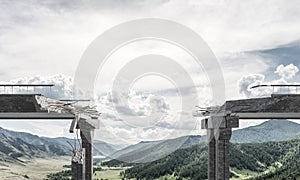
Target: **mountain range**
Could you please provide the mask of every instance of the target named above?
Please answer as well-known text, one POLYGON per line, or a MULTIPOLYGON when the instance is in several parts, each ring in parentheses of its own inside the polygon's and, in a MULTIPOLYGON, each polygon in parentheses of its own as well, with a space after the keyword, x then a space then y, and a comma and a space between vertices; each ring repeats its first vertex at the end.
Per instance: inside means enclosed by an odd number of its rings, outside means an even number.
MULTIPOLYGON (((108 157, 115 160, 103 163, 109 165, 116 165, 124 163, 143 163, 156 160, 161 158, 173 152, 178 149, 187 148, 202 142, 206 142, 206 136, 196 135, 198 136, 186 136, 177 138, 160 141, 143 141, 139 143, 129 146, 116 152, 108 157)), ((279 141, 291 139, 300 135, 300 124, 291 121, 283 120, 270 120, 261 124, 233 131, 231 142, 236 143, 259 143, 273 141, 279 141)))
POLYGON ((190 147, 206 140, 201 137, 202 136, 184 136, 179 138, 157 141, 143 141, 137 144, 129 146, 114 153, 110 156, 110 158, 115 159, 122 162, 137 163, 143 163, 159 159, 169 154, 178 149, 190 147))
POLYGON ((273 141, 278 141, 290 139, 295 137, 299 135, 300 133, 300 124, 291 121, 285 120, 275 120, 277 119, 273 120, 266 121, 261 124, 254 126, 249 127, 242 129, 240 129, 233 131, 232 135, 231 142, 240 143, 255 143, 273 141))
MULTIPOLYGON (((51 155, 59 156, 72 155, 72 149, 71 144, 74 148, 76 144, 78 148, 80 141, 76 141, 73 139, 62 137, 53 138, 45 137, 40 137, 36 135, 33 135, 29 133, 21 132, 17 132, 5 129, 0 127, 0 151, 2 159, 9 160, 13 160, 18 158, 22 156, 30 158, 34 157, 53 156, 51 155)), ((105 142, 96 140, 94 142, 94 156, 102 156, 104 157, 111 153, 116 152, 118 147, 105 142)))
MULTIPOLYGON (((194 177, 197 171, 200 177, 205 177, 207 169, 207 157, 206 136, 184 136, 178 138, 156 141, 144 141, 121 149, 117 149, 118 147, 105 142, 94 140, 94 155, 99 156, 109 156, 110 161, 103 162, 104 165, 117 166, 128 162, 134 164, 134 167, 126 171, 126 176, 131 177, 161 177, 165 176, 188 177, 194 177), (152 172, 156 172, 157 174, 152 174, 146 169, 151 169, 152 172), (167 164, 169 168, 164 168, 167 164)), ((258 125, 233 131, 231 149, 231 167, 232 177, 239 177, 253 174, 258 175, 271 169, 280 168, 281 175, 287 172, 284 165, 288 163, 296 167, 299 165, 293 161, 300 156, 299 150, 300 148, 300 124, 285 120, 270 120, 258 125)), ((74 140, 62 137, 55 138, 41 137, 27 133, 12 131, 0 128, 0 163, 7 161, 15 161, 17 164, 20 160, 19 157, 48 157, 54 155, 58 156, 65 155, 71 155, 71 147, 67 142, 74 142, 74 140)))
MULTIPOLYGON (((300 156, 300 139, 275 142, 253 143, 244 143, 240 144, 232 143, 230 145, 230 163, 231 179, 247 179, 252 178, 257 180, 276 179, 295 179, 300 177, 300 172, 299 167, 300 161, 298 160, 300 156)), ((141 164, 137 164, 131 168, 126 170, 124 176, 125 179, 132 179, 130 178, 142 179, 207 179, 207 164, 208 160, 207 147, 205 143, 201 143, 190 147, 189 148, 179 149, 161 159, 146 163, 141 164)))

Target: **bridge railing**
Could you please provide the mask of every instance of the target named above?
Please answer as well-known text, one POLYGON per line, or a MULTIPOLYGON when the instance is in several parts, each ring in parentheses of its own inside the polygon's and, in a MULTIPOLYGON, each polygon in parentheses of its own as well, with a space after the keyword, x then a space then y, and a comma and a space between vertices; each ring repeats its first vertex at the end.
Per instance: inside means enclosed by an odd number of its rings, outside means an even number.
POLYGON ((51 94, 51 88, 56 85, 52 84, 0 84, 0 94, 45 94, 43 93, 51 94))
POLYGON ((264 88, 268 88, 270 90, 271 94, 300 94, 300 84, 259 84, 261 85, 256 85, 249 88, 252 90, 260 88, 260 89, 264 88))

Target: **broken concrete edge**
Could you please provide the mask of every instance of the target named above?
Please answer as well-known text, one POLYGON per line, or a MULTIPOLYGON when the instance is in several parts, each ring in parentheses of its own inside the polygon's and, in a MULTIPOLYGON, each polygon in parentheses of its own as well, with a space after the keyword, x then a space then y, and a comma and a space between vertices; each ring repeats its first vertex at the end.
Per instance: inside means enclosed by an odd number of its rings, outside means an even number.
POLYGON ((81 127, 89 126, 87 128, 93 129, 97 129, 99 128, 99 124, 98 117, 102 114, 98 112, 95 107, 86 106, 82 107, 80 106, 76 106, 72 104, 57 100, 45 97, 41 95, 35 95, 35 98, 37 102, 41 107, 41 109, 44 109, 48 111, 48 113, 53 112, 61 114, 69 114, 75 117, 71 123, 71 125, 69 131, 70 133, 74 133, 75 129, 81 129, 81 127))
POLYGON ((239 126, 239 116, 237 116, 230 114, 228 114, 224 116, 212 116, 201 120, 201 129, 211 129, 228 128, 238 128, 239 126))
POLYGON ((85 127, 86 126, 88 126, 89 129, 99 129, 100 125, 100 123, 98 119, 99 118, 91 118, 90 116, 83 114, 77 114, 73 120, 70 127, 69 131, 70 133, 74 133, 75 129, 81 129, 85 127))

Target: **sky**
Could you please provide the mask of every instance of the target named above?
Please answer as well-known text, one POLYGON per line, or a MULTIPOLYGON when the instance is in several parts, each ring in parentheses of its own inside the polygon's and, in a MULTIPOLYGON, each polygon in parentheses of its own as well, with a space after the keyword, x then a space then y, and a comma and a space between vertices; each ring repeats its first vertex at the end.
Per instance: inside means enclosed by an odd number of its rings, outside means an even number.
MULTIPOLYGON (((147 18, 167 19, 183 25, 197 33, 207 44, 215 55, 221 67, 225 85, 225 99, 234 99, 266 96, 273 92, 269 89, 262 89, 250 91, 249 87, 256 84, 263 83, 283 84, 299 82, 300 51, 300 2, 295 0, 287 1, 282 0, 250 1, 226 0, 212 0, 208 1, 194 0, 181 1, 177 0, 114 0, 91 0, 87 2, 80 0, 71 1, 65 0, 50 1, 52 0, 39 1, 35 0, 23 1, 0 0, 0 81, 7 83, 53 83, 57 86, 50 92, 41 92, 46 95, 56 99, 73 97, 73 83, 76 70, 84 52, 93 41, 104 32, 122 23, 133 20, 147 18)), ((191 78, 196 88, 200 106, 211 106, 212 94, 210 82, 203 67, 195 65, 193 57, 181 48, 170 43, 154 40, 134 41, 123 46, 112 54, 98 72, 94 85, 94 92, 93 96, 98 109, 103 114, 100 118, 100 129, 96 131, 96 138, 113 143, 134 143, 144 140, 156 140, 190 134, 202 134, 206 132, 199 129, 199 119, 192 117, 192 109, 182 111, 181 106, 184 99, 193 102, 189 87, 176 87, 175 81, 181 78, 181 74, 176 74, 175 80, 171 80, 161 75, 149 74, 136 79, 130 86, 130 92, 119 97, 128 100, 128 105, 120 104, 111 91, 118 73, 133 59, 148 54, 160 54, 177 62, 191 78), (161 118, 149 123, 144 119, 155 111, 159 111, 161 118), (131 121, 135 117, 140 117, 140 121, 131 121)), ((68 131, 69 121, 51 122, 39 122, 1 121, 0 126, 13 130, 24 131, 39 135, 52 137, 61 136, 73 137, 68 131)), ((258 124, 260 121, 241 122, 240 127, 258 124)), ((195 107, 191 102, 187 107, 195 107)))

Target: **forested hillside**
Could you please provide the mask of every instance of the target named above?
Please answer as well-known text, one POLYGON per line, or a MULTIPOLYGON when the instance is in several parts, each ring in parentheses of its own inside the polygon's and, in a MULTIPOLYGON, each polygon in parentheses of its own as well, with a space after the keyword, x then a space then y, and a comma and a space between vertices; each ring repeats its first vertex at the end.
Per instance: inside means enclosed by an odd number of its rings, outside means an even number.
POLYGON ((207 140, 201 136, 182 136, 182 137, 171 139, 156 141, 143 141, 137 144, 132 145, 118 151, 110 156, 111 157, 115 159, 106 164, 117 165, 123 162, 123 164, 142 163, 149 162, 151 161, 160 159, 173 152, 177 149, 180 149, 193 146, 202 142, 203 142, 207 140))
POLYGON ((300 161, 298 160, 293 162, 292 162, 287 165, 277 169, 276 171, 271 172, 261 175, 257 177, 251 178, 248 180, 275 180, 294 179, 299 180, 300 178, 300 161))
MULTIPOLYGON (((257 143, 235 144, 231 144, 230 154, 231 158, 230 165, 232 178, 245 179, 252 177, 257 177, 256 180, 261 179, 276 177, 294 178, 297 177, 297 168, 299 164, 295 161, 300 157, 300 139, 294 139, 294 140, 275 142, 257 143), (264 176, 259 176, 266 173, 268 174, 264 176), (291 164, 294 167, 290 168, 291 164)), ((181 179, 181 178, 198 179, 207 179, 207 148, 205 144, 201 144, 185 149, 180 149, 162 159, 149 163, 137 165, 132 168, 125 171, 125 178, 149 179, 153 179, 161 177, 171 177, 181 179)))

